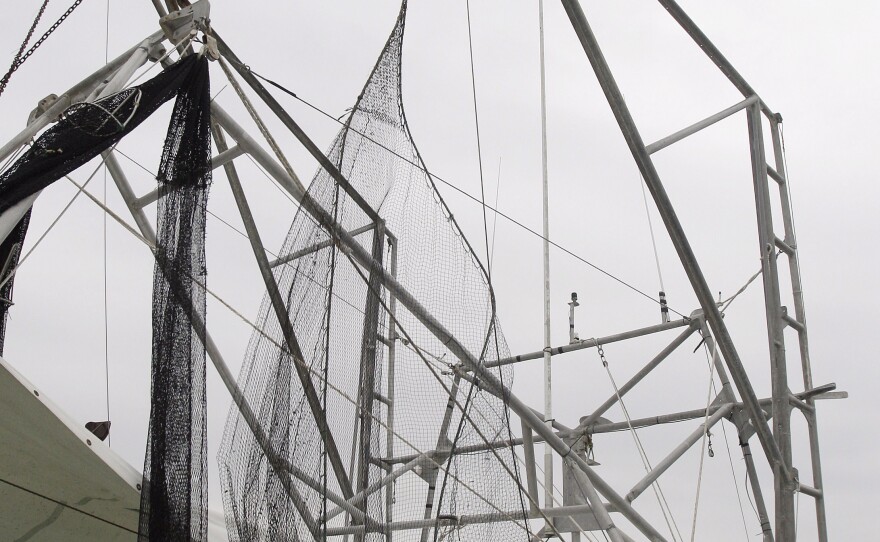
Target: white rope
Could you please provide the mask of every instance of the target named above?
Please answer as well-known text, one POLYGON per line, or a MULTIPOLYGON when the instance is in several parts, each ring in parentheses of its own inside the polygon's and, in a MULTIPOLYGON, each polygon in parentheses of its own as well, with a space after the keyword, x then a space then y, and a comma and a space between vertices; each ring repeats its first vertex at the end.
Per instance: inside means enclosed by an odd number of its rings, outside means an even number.
MULTIPOLYGON (((709 384, 707 392, 706 412, 703 424, 703 435, 702 439, 700 460, 698 473, 696 493, 692 523, 692 529, 690 541, 694 541, 695 535, 702 481, 703 471, 706 449, 706 442, 708 438, 709 430, 708 424, 709 414, 709 409, 712 399, 712 393, 714 385, 714 377, 715 363, 710 364, 709 384)), ((712 352, 710 358, 714 360, 716 346, 713 340, 712 352)), ((704 349, 708 348, 704 343, 704 349)))
MULTIPOLYGON (((633 438, 641 460, 646 473, 650 473, 652 466, 643 446, 636 430, 632 424, 631 418, 614 379, 604 355, 604 351, 598 341, 595 338, 591 340, 597 345, 597 351, 612 385, 618 402, 624 414, 630 432, 633 438)), ((673 539, 676 540, 676 532, 679 540, 683 538, 660 485, 656 479, 651 486, 673 539)))
POLYGON ((749 287, 756 278, 762 274, 762 269, 759 269, 756 273, 752 275, 742 287, 736 292, 725 300, 719 303, 723 306, 720 308, 720 312, 723 314, 733 301, 749 287))

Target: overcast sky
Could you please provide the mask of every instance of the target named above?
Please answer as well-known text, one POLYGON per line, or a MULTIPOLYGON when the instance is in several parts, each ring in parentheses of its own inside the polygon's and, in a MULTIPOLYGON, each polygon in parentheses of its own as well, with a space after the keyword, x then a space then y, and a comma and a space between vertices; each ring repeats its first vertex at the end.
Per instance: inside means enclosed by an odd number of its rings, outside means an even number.
MULTIPOLYGON (((878 508, 877 416, 871 391, 880 378, 871 342, 877 323, 876 257, 872 248, 880 233, 875 158, 878 146, 878 4, 867 1, 836 3, 688 1, 681 4, 773 110, 782 114, 808 317, 814 384, 836 383, 851 399, 818 403, 830 535, 834 540, 868 540, 877 536, 870 510, 878 508)), ((638 173, 560 3, 546 2, 551 239, 651 296, 660 289, 638 173)), ((80 197, 18 273, 6 344, 6 359, 79 421, 105 419, 103 212, 80 197)), ((216 2, 211 13, 214 27, 246 63, 338 118, 353 104, 393 25, 399 5, 395 1, 216 2)), ((537 3, 488 0, 472 3, 474 54, 486 192, 502 211, 537 231, 541 226, 537 3)), ((645 141, 651 142, 743 99, 656 2, 581 2, 645 141)), ((760 267, 745 116, 741 113, 655 156, 655 163, 713 290, 728 298, 760 267)), ((465 1, 414 3, 410 8, 404 44, 404 104, 415 140, 431 172, 472 195, 480 193, 469 63, 465 1)), ((144 246, 111 220, 107 223, 107 291, 112 447, 138 469, 142 468, 149 400, 151 255, 144 246)), ((13 77, 0 102, 0 140, 19 132, 39 98, 63 91, 155 30, 156 15, 148 0, 110 1, 109 35, 105 33, 106 1, 87 0, 13 77)), ((559 250, 550 252, 554 344, 567 344, 567 302, 571 291, 580 293, 577 326, 581 339, 659 323, 657 306, 559 250)), ((514 354, 542 348, 541 240, 499 217, 494 235, 493 275, 502 325, 514 354)), ((703 353, 692 338, 626 399, 633 418, 698 408, 705 404, 709 376, 703 353)), ((248 317, 254 318, 263 290, 246 240, 218 219, 208 217, 209 286, 248 317)), ((707 459, 697 534, 699 540, 747 540, 720 427, 713 459, 707 459)), ((572 427, 612 390, 594 350, 554 358, 555 416, 572 427)), ((730 307, 726 319, 759 397, 769 395, 769 368, 761 286, 758 280, 730 307)), ((296 207, 245 161, 242 173, 267 249, 280 247, 296 207)), ((643 475, 629 436, 622 433, 595 439, 600 471, 622 494, 643 475)), ((683 532, 690 532, 700 445, 660 480, 683 532)), ((687 316, 698 305, 652 204, 660 267, 671 307, 687 316)), ((208 323, 228 363, 237 374, 250 332, 239 318, 209 300, 208 323)), ((623 382, 675 336, 670 333, 605 348, 616 381, 623 382)), ((0 63, 13 57, 41 1, 26 0, 0 8, 0 63)), ((209 367, 209 436, 212 507, 221 507, 214 460, 228 410, 228 394, 209 367)), ((118 146, 121 151, 153 171, 158 163, 167 116, 160 113, 118 146)), ((38 199, 26 249, 38 239, 76 191, 61 180, 38 199)), ((441 184, 441 191, 482 258, 484 249, 480 206, 441 184)), ((322 149, 326 148, 339 126, 290 98, 278 97, 322 149)), ((698 422, 641 431, 649 455, 655 463, 697 426, 698 422)), ((534 407, 541 406, 540 360, 519 365, 513 390, 534 407)), ((317 165, 274 121, 271 126, 300 177, 310 179, 317 165)), ((210 211, 241 230, 224 177, 218 173, 211 195, 210 211)), ((793 414, 795 461, 804 483, 811 483, 805 424, 796 410, 793 414)), ((749 536, 760 532, 743 490, 743 464, 732 427, 727 428, 749 536)), ((246 119, 216 65, 211 86, 220 104, 246 119)), ((800 495, 799 530, 802 540, 815 540, 812 498, 800 495)), ((121 159, 139 195, 155 185, 149 173, 121 159)), ((787 333, 791 390, 802 391, 796 343, 787 333)), ((106 194, 111 207, 131 221, 111 181, 106 194)), ((648 494, 636 502, 649 518, 663 522, 648 494)), ((792 306, 786 265, 780 265, 784 305, 792 306)), ((37 35, 68 6, 52 3, 37 35)), ((764 466, 759 472, 772 513, 772 479, 764 466)), ((88 187, 103 195, 105 178, 100 172, 88 187)), ((73 175, 83 182, 96 165, 90 163, 73 175)), ((613 408, 606 416, 620 422, 623 413, 613 408)))

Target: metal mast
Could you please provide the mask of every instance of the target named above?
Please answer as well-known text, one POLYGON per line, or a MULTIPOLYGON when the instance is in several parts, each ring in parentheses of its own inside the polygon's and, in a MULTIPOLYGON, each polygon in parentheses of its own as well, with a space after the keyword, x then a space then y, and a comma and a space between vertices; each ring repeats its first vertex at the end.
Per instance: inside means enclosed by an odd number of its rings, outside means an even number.
MULTIPOLYGON (((548 427, 552 428, 553 417, 552 410, 552 365, 551 356, 549 351, 552 347, 551 332, 551 318, 549 244, 549 212, 546 110, 546 91, 545 68, 544 13, 543 0, 539 0, 540 82, 541 132, 542 180, 543 288, 544 311, 543 316, 544 344, 544 372, 543 376, 544 394, 544 420, 548 427)), ((553 508, 553 450, 549 443, 545 443, 544 450, 544 507, 553 508)))

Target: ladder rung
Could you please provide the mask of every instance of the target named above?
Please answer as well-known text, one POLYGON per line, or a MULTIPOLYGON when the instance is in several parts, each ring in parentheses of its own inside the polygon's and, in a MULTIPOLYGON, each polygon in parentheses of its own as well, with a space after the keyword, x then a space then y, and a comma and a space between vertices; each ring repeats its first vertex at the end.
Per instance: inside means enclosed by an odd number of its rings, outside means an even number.
POLYGON ((782 320, 788 325, 802 334, 805 330, 805 326, 800 322, 788 314, 787 307, 782 307, 782 320))
POLYGON ((785 184, 785 180, 783 176, 778 173, 773 167, 767 165, 766 167, 768 175, 775 181, 780 184, 785 184))
POLYGON ((788 244, 777 236, 774 240, 775 245, 781 250, 785 253, 790 256, 794 255, 796 248, 788 244))
POLYGON ((799 484, 799 490, 800 492, 818 499, 823 497, 823 491, 814 487, 803 484, 799 484))

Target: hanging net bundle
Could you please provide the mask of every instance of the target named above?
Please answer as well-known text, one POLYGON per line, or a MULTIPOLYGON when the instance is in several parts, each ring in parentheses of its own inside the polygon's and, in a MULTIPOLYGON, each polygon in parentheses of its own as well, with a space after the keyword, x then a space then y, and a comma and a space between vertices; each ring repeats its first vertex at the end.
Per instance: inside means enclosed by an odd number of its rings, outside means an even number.
MULTIPOLYGON (((89 103, 85 102, 73 105, 64 112, 58 122, 42 134, 20 158, 0 174, 0 214, 4 213, 94 158, 112 146, 133 130, 161 106, 176 95, 197 61, 189 57, 176 63, 143 84, 89 103)), ((4 274, 0 279, 7 282, 0 288, 0 355, 4 342, 6 317, 11 300, 14 277, 9 277, 18 263, 28 226, 30 211, 25 216, 0 246, 0 269, 4 274)))
POLYGON ((153 337, 150 426, 145 462, 138 540, 183 542, 207 540, 207 451, 205 353, 203 342, 205 334, 205 232, 207 196, 211 181, 211 144, 208 60, 199 56, 181 86, 174 105, 158 172, 160 192, 157 215, 157 242, 153 297, 153 337))
MULTIPOLYGON (((410 313, 387 294, 376 270, 357 266, 334 238, 303 209, 298 210, 273 270, 297 344, 292 349, 268 296, 264 298, 238 381, 253 418, 232 407, 218 456, 229 540, 300 541, 348 534, 353 541, 530 540, 513 448, 496 444, 511 438, 506 402, 473 384, 454 354, 410 313), (393 483, 382 482, 400 468, 405 470, 393 483), (320 405, 315 410, 308 388, 318 394, 320 405), (478 516, 492 520, 480 523, 467 521, 478 516)), ((346 124, 333 141, 326 155, 370 207, 364 210, 323 168, 313 178, 307 193, 469 350, 481 363, 510 355, 497 325, 491 289, 486 274, 428 175, 406 125, 401 96, 401 56, 406 4, 346 124)), ((505 386, 511 386, 511 367, 492 369, 505 386)))
MULTIPOLYGON (((41 135, 27 151, 0 176, 0 214, 8 210, 111 147, 172 98, 176 98, 159 169, 161 196, 158 206, 156 264, 154 279, 152 388, 150 421, 139 526, 139 540, 188 542, 207 540, 207 505, 205 355, 200 337, 204 334, 205 310, 204 289, 195 282, 204 282, 205 267, 204 243, 207 193, 211 178, 210 111, 208 60, 192 54, 174 64, 149 81, 90 103, 79 103, 67 109, 57 123, 41 135)), ((17 265, 30 214, 29 210, 0 247, 0 265, 6 277, 17 265)), ((11 301, 12 279, 0 288, 0 353, 2 349, 7 309, 11 301)))

